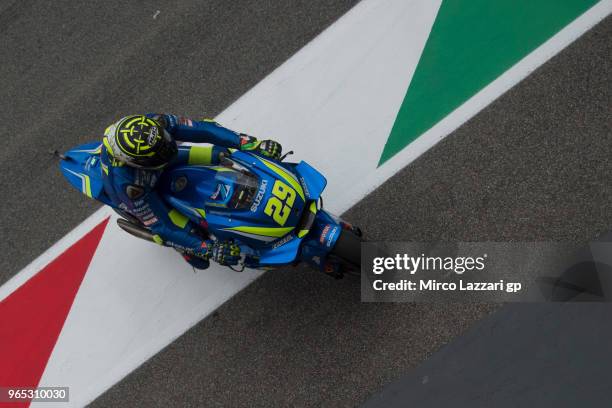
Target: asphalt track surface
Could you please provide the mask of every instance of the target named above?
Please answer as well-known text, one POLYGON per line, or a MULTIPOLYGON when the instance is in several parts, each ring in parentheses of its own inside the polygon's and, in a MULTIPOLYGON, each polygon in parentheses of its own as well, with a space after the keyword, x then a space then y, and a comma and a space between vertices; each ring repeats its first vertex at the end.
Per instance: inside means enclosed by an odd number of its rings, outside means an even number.
MULTIPOLYGON (((3 62, 0 73, 3 96, 2 116, 7 142, 1 152, 3 238, 0 283, 7 279, 97 208, 65 184, 47 150, 66 148, 88 140, 116 117, 145 109, 214 116, 343 13, 354 2, 239 2, 176 3, 174 7, 144 1, 137 5, 115 2, 86 6, 67 2, 13 1, 0 4, 3 62)), ((369 240, 566 240, 584 242, 612 226, 612 136, 610 118, 612 19, 607 19, 350 210, 345 217, 362 226, 369 240)), ((360 304, 359 282, 335 281, 303 268, 269 272, 94 402, 93 406, 351 406, 359 404, 394 379, 413 368, 499 306, 472 305, 360 304)), ((545 306, 533 305, 521 309, 526 314, 545 306)))
POLYGON ((384 390, 367 401, 363 408, 400 408, 411 407, 428 408, 451 407, 488 408, 545 407, 564 408, 609 406, 612 380, 609 374, 612 352, 609 342, 612 332, 610 321, 610 308, 609 303, 573 304, 541 304, 537 307, 527 304, 512 304, 476 324, 472 328, 414 369, 384 388, 384 390))

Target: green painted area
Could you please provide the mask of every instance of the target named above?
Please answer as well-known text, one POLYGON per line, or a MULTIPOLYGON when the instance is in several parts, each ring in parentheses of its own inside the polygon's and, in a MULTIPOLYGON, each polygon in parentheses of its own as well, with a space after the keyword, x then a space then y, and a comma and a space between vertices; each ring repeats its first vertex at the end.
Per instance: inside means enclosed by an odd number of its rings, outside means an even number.
POLYGON ((381 165, 471 97, 595 4, 597 0, 443 0, 428 40, 379 162, 381 165))

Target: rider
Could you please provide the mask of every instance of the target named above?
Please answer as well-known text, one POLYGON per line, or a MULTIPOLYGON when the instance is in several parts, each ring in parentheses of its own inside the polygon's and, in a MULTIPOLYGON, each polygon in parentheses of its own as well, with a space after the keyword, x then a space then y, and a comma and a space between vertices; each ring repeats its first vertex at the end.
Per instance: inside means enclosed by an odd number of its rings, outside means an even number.
MULTIPOLYGON (((228 154, 228 148, 253 152, 269 158, 279 159, 282 149, 280 144, 271 140, 259 141, 254 137, 227 129, 212 120, 197 121, 189 118, 167 114, 127 115, 107 128, 103 140, 104 148, 101 155, 105 191, 115 206, 135 217, 155 234, 154 238, 157 243, 176 248, 192 266, 201 269, 207 268, 211 259, 222 265, 236 265, 240 258, 240 248, 231 241, 211 240, 201 234, 196 225, 185 216, 165 203, 155 189, 156 182, 165 167, 183 164, 218 165, 222 153, 228 154), (176 141, 203 143, 209 143, 214 146, 191 146, 178 148, 176 141)), ((205 221, 201 226, 206 227, 205 221)))

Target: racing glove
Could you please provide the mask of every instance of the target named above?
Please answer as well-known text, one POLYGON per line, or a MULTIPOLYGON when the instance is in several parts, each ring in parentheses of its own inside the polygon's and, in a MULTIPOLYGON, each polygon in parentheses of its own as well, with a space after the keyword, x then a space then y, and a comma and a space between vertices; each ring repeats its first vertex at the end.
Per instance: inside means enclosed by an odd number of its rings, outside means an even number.
POLYGON ((201 259, 208 260, 210 257, 212 248, 214 244, 214 242, 210 240, 206 240, 201 243, 200 247, 192 248, 191 251, 187 251, 193 254, 193 255, 201 259))
POLYGON ((215 241, 210 248, 209 254, 211 259, 221 265, 225 266, 236 265, 240 261, 240 257, 241 253, 240 247, 231 241, 215 241))
POLYGON ((241 134, 241 140, 240 151, 247 151, 260 154, 260 155, 277 160, 281 157, 282 152, 282 148, 281 144, 275 141, 271 140, 267 140, 259 141, 255 137, 241 134))

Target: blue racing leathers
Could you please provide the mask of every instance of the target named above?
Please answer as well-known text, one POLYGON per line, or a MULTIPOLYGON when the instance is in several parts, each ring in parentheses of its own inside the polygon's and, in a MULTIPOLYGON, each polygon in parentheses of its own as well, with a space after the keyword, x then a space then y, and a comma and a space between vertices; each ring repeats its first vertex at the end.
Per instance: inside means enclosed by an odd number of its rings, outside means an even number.
MULTIPOLYGON (((105 191, 115 207, 134 216, 154 233, 156 242, 173 247, 187 254, 203 255, 207 253, 210 242, 190 220, 181 213, 167 205, 156 191, 155 186, 163 170, 154 170, 134 168, 117 161, 104 147, 101 156, 105 191)), ((229 148, 239 148, 248 136, 239 134, 221 126, 213 121, 200 121, 168 114, 147 114, 147 116, 155 120, 169 132, 177 141, 213 144, 215 146, 181 146, 177 156, 167 167, 185 164, 216 164, 219 159, 219 154, 229 148)))

